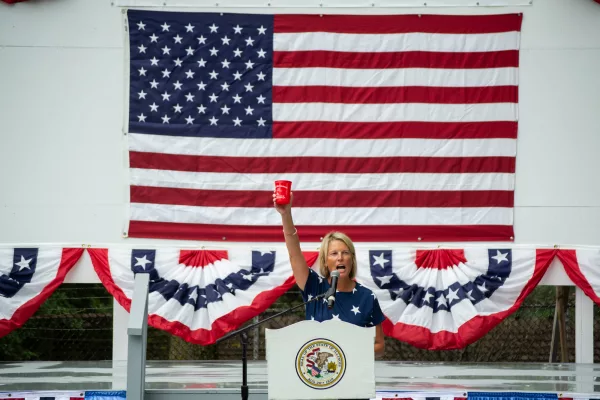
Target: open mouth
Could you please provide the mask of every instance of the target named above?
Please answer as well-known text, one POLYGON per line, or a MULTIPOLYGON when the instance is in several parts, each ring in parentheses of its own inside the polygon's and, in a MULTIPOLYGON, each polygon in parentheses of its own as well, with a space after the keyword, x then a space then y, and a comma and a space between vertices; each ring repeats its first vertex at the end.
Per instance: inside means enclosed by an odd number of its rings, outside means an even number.
POLYGON ((344 270, 347 268, 343 265, 338 265, 337 267, 336 265, 336 270, 344 270))

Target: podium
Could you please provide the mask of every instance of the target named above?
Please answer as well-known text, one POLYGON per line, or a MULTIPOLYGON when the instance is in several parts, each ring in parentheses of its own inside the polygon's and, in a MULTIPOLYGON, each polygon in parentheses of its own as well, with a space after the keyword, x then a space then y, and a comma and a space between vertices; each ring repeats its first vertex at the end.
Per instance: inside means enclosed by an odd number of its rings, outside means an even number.
POLYGON ((329 320, 324 322, 310 321, 302 321, 281 329, 265 329, 268 381, 268 398, 273 400, 302 399, 363 399, 375 397, 374 348, 375 328, 365 328, 339 321, 329 320))

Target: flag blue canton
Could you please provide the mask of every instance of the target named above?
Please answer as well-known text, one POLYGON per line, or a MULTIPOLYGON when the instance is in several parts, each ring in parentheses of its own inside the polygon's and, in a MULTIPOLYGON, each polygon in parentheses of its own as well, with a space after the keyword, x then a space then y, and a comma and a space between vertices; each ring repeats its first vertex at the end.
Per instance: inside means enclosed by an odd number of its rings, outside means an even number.
POLYGON ((13 265, 9 274, 8 275, 4 274, 0 275, 0 296, 10 298, 16 295, 27 283, 31 282, 36 270, 38 254, 38 248, 15 248, 13 255, 13 265))
POLYGON ((150 273, 150 282, 149 293, 156 292, 160 293, 165 300, 176 299, 181 305, 190 304, 196 309, 206 308, 209 303, 222 301, 222 296, 226 293, 234 294, 238 290, 244 291, 251 287, 260 276, 267 276, 273 272, 275 264, 275 252, 268 252, 252 251, 252 265, 250 270, 242 269, 229 275, 223 279, 218 279, 202 287, 179 282, 174 279, 168 280, 160 276, 155 267, 156 250, 133 249, 131 256, 131 270, 135 273, 150 273))
POLYGON ((145 11, 128 10, 128 26, 130 45, 129 132, 166 135, 235 138, 272 138, 272 96, 273 16, 208 13, 175 13, 159 14, 145 11))
POLYGON ((390 296, 393 301, 399 299, 408 304, 412 304, 417 307, 431 307, 434 313, 441 310, 450 311, 452 307, 465 299, 469 300, 472 304, 476 304, 483 300, 492 296, 494 292, 502 286, 510 275, 512 268, 512 251, 508 249, 488 249, 488 267, 487 272, 466 283, 455 282, 445 288, 429 287, 424 287, 413 284, 409 284, 398 277, 393 271, 392 250, 385 250, 369 251, 370 270, 373 280, 379 288, 388 290, 390 296))

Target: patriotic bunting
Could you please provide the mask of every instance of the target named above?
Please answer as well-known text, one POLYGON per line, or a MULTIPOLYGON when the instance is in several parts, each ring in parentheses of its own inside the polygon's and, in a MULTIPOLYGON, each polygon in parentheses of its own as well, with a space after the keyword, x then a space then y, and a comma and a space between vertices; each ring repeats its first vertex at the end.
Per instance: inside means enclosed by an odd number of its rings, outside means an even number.
POLYGON ((0 337, 4 336, 23 325, 39 308, 64 280, 66 275, 79 259, 83 253, 83 249, 73 248, 42 247, 38 248, 0 248, 0 337))
POLYGON ((506 248, 472 248, 468 249, 453 249, 421 250, 405 249, 373 250, 358 255, 358 265, 369 267, 358 269, 357 280, 375 292, 387 320, 383 324, 385 334, 420 348, 435 350, 462 348, 480 338, 518 308, 524 299, 539 283, 555 254, 555 250, 516 249, 506 248))
MULTIPOLYGON (((373 290, 387 319, 383 322, 384 334, 420 348, 435 350, 462 348, 477 340, 519 308, 525 298, 540 281, 555 256, 561 261, 570 279, 596 303, 600 304, 600 248, 558 250, 515 247, 448 249, 418 249, 398 247, 383 249, 358 248, 357 252, 357 281, 373 290)), ((88 249, 95 270, 105 287, 126 310, 130 307, 136 273, 150 273, 149 304, 149 324, 193 343, 208 345, 265 310, 295 283, 287 256, 271 251, 253 251, 249 249, 217 250, 191 250, 175 248, 145 249, 121 249, 88 249)), ((78 248, 33 247, 0 249, 0 338, 23 325, 64 280, 67 273, 81 257, 83 250, 78 248)), ((304 252, 308 266, 319 273, 318 251, 304 252)))
POLYGON ((600 249, 595 249, 559 250, 558 249, 557 255, 564 267, 565 271, 571 280, 591 299, 600 306, 600 249))
MULTIPOLYGON (((277 257, 275 252, 240 250, 221 251, 172 249, 88 249, 95 269, 103 284, 122 306, 129 311, 133 292, 135 273, 150 273, 149 302, 149 324, 178 336, 190 342, 205 345, 214 343, 217 339, 265 310, 295 283, 287 255, 277 257)), ((305 256, 314 263, 315 255, 311 253, 305 256)))

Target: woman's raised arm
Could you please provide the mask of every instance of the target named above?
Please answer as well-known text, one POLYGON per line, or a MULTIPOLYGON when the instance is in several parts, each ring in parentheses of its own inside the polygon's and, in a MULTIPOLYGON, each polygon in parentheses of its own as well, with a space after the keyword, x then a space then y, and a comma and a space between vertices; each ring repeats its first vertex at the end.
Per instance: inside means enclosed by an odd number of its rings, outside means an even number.
POLYGON ((289 203, 284 205, 277 204, 275 200, 275 194, 273 194, 273 202, 275 209, 281 214, 283 229, 283 233, 285 240, 293 273, 297 284, 302 291, 303 291, 308 277, 309 271, 306 261, 302 253, 297 230, 294 225, 291 211, 293 199, 293 192, 289 203))

